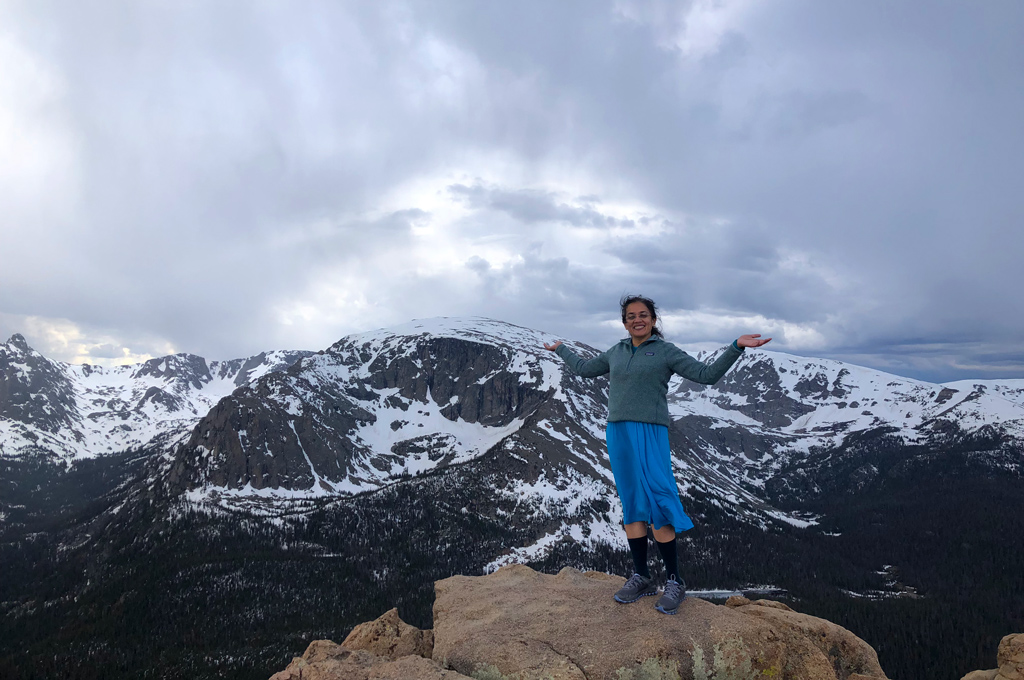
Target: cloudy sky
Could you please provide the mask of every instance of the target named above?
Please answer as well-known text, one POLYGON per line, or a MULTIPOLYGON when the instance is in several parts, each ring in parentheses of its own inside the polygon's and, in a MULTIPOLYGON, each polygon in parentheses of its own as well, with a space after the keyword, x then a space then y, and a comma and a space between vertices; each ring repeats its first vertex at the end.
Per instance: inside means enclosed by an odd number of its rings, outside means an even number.
POLYGON ((156 2, 0 0, 0 340, 19 331, 43 354, 69 362, 118 363, 177 351, 227 359, 275 348, 321 349, 344 335, 430 316, 488 316, 606 347, 623 334, 615 305, 624 292, 643 292, 658 301, 668 339, 689 347, 717 347, 746 331, 773 335, 772 349, 849 361, 928 380, 1024 376, 1024 170, 1024 4, 1018 1, 767 0, 466 2, 156 2))

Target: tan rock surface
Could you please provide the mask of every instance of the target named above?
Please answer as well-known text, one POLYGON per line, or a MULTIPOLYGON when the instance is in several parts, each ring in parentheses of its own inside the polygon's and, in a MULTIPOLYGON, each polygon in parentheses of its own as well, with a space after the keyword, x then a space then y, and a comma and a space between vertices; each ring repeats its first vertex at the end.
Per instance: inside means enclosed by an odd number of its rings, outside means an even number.
POLYGON ((1004 637, 999 644, 997 655, 997 661, 999 669, 997 680, 1024 680, 1024 634, 1012 634, 1004 637))
POLYGON ((344 647, 353 650, 365 650, 377 655, 393 659, 413 655, 431 658, 433 643, 433 633, 429 630, 424 631, 402 621, 399 617, 397 608, 390 610, 374 621, 364 623, 355 627, 342 643, 344 647))
POLYGON ((753 605, 764 607, 772 608, 785 611, 794 611, 789 606, 781 602, 764 599, 759 599, 752 602, 753 605))
POLYGON ((871 676, 882 675, 875 650, 848 630, 827 620, 795 612, 784 604, 765 600, 758 600, 750 605, 736 608, 736 611, 771 622, 777 630, 783 631, 794 652, 809 658, 817 656, 812 649, 828 660, 837 678, 845 678, 854 673, 871 676))
POLYGON ((965 675, 961 680, 994 680, 999 672, 999 669, 993 669, 989 670, 979 670, 973 671, 965 675))
POLYGON ((731 677, 768 677, 777 680, 847 680, 854 672, 873 678, 885 678, 873 650, 856 636, 831 623, 763 602, 724 607, 689 597, 674 617, 655 612, 652 597, 630 605, 617 604, 610 596, 623 584, 623 578, 565 568, 556 576, 541 574, 521 565, 510 565, 489 576, 473 577, 456 576, 436 583, 434 613, 434 660, 467 675, 508 680, 574 680, 707 679, 731 677))
POLYGON ((296 657, 285 670, 273 675, 270 680, 470 680, 467 676, 443 668, 434 661, 415 655, 405 656, 394 660, 363 650, 353 650, 327 640, 319 640, 311 643, 302 657, 296 657))

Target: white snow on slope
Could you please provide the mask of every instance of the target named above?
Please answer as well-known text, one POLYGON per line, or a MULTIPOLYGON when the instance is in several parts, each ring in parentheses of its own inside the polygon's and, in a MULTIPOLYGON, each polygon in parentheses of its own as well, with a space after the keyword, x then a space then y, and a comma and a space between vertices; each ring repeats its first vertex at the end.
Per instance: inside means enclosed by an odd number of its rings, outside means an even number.
MULTIPOLYGON (((245 362, 204 362, 209 372, 199 377, 197 387, 187 364, 192 360, 203 362, 201 358, 175 355, 157 362, 109 367, 74 365, 50 361, 71 382, 75 403, 73 426, 54 433, 0 415, 0 455, 15 456, 27 448, 42 448, 56 453, 68 461, 148 446, 159 436, 161 447, 168 448, 185 438, 200 419, 208 413, 218 401, 235 390, 236 364, 240 366, 245 362)), ((283 362, 288 352, 267 352, 265 360, 249 372, 249 380, 257 379, 283 362)))
MULTIPOLYGON (((927 425, 936 418, 955 420, 966 430, 988 425, 1000 425, 1013 435, 1024 438, 1024 380, 984 381, 960 381, 943 385, 910 379, 834 360, 805 358, 779 352, 759 350, 755 353, 748 352, 739 362, 767 366, 769 375, 776 376, 785 396, 812 409, 785 426, 770 427, 758 422, 758 391, 770 391, 771 385, 756 384, 740 386, 749 393, 742 398, 721 384, 696 391, 681 389, 682 379, 677 377, 670 386, 670 413, 675 418, 691 415, 704 416, 717 422, 712 427, 738 426, 749 429, 753 434, 770 435, 780 442, 780 450, 805 451, 812 446, 833 445, 852 432, 881 427, 896 427, 906 441, 916 441, 926 434, 927 425), (746 413, 733 409, 751 404, 755 407, 746 413)), ((710 355, 697 356, 709 361, 710 355)))

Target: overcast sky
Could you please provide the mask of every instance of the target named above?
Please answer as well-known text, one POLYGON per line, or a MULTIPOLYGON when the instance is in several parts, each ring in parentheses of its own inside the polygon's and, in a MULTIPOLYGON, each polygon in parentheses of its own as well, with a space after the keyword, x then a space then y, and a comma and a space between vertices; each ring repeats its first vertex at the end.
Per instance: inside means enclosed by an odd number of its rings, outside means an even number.
POLYGON ((322 349, 345 335, 430 316, 488 316, 605 347, 623 335, 616 302, 624 292, 642 292, 658 301, 668 339, 690 347, 716 347, 747 331, 773 335, 771 349, 849 361, 931 381, 1024 376, 1024 1, 809 0, 453 2, 62 2, 0 0, 0 340, 18 331, 46 356, 72 362, 117 363, 178 351, 228 359, 277 348, 322 349))

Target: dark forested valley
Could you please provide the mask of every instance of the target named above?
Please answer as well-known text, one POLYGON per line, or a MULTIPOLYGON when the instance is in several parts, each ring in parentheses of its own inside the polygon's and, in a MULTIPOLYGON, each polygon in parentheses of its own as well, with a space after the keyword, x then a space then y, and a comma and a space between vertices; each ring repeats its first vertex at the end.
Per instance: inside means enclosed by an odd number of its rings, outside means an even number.
MULTIPOLYGON (((270 515, 202 509, 146 486, 151 464, 143 455, 127 454, 82 461, 65 471, 40 459, 3 460, 0 610, 0 678, 267 678, 316 638, 342 639, 353 626, 393 607, 413 626, 431 627, 432 582, 454 574, 481 574, 488 563, 511 547, 529 544, 561 518, 552 515, 536 522, 511 522, 487 499, 502 470, 488 456, 347 499, 324 500, 270 515)), ((970 670, 992 666, 1000 636, 1024 630, 1024 489, 1016 472, 980 462, 979 450, 1021 456, 1001 442, 955 441, 942 450, 901 447, 881 434, 848 450, 818 451, 812 483, 789 506, 818 515, 820 524, 802 529, 779 523, 764 529, 736 520, 700 494, 684 500, 698 525, 683 540, 684 576, 692 589, 776 586, 794 609, 842 624, 873 645, 891 679, 958 678, 970 670), (866 485, 854 471, 868 462, 878 471, 866 485)), ((626 574, 628 554, 608 547, 591 552, 567 541, 532 567, 552 573, 566 566, 626 574)))

